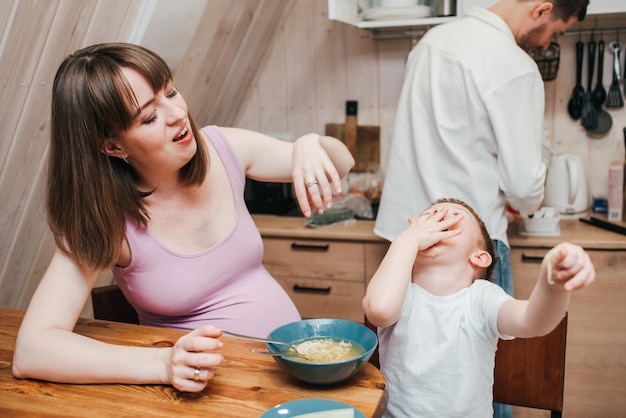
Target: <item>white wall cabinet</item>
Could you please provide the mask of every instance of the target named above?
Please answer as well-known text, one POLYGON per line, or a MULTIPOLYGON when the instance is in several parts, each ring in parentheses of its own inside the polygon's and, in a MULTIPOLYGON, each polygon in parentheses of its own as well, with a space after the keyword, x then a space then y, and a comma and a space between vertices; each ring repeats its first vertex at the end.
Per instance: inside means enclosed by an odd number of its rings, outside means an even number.
MULTIPOLYGON (((379 20, 361 20, 360 16, 360 12, 368 7, 368 4, 372 4, 371 0, 328 0, 328 15, 330 20, 337 20, 357 27, 361 29, 396 29, 406 27, 426 27, 440 24, 454 19, 461 16, 473 6, 488 8, 499 0, 457 0, 457 15, 450 17, 428 17, 413 19, 390 19, 382 18, 379 20)), ((587 15, 626 13, 626 0, 594 0, 589 3, 587 15)))
POLYGON ((626 0, 591 0, 588 7, 587 12, 588 15, 603 14, 626 13, 626 0))

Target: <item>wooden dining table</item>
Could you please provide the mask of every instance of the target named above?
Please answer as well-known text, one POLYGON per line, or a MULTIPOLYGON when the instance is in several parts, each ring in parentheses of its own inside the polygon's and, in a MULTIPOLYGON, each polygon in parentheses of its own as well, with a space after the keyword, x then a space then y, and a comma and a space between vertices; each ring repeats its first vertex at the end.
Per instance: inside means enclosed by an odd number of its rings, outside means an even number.
MULTIPOLYGON (((17 333, 24 315, 24 310, 0 308, 0 417, 49 417, 53 416, 76 417, 102 417, 106 416, 125 417, 150 416, 169 417, 259 417, 266 411, 279 404, 300 399, 319 398, 334 400, 350 405, 369 417, 381 417, 387 401, 383 376, 375 366, 367 362, 353 377, 341 383, 325 386, 316 386, 300 382, 283 371, 272 357, 253 353, 250 349, 265 349, 264 344, 222 336, 224 361, 203 391, 196 393, 181 392, 169 385, 145 384, 78 384, 56 383, 31 379, 17 379, 12 376, 11 368, 17 333)), ((107 343, 151 347, 171 346, 184 332, 175 330, 81 318, 75 328, 75 332, 107 343)))

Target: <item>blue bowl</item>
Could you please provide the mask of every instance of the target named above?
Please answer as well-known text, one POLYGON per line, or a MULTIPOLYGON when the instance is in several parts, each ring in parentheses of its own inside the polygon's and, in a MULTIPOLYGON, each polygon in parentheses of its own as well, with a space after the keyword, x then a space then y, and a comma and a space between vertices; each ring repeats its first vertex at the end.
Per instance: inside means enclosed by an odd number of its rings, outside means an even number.
MULTIPOLYGON (((344 380, 352 376, 369 360, 377 345, 378 341, 376 334, 365 325, 347 320, 323 318, 303 320, 290 323, 277 328, 266 337, 269 339, 293 343, 312 338, 326 338, 341 339, 359 344, 364 348, 364 352, 361 356, 345 361, 329 363, 315 363, 302 361, 295 357, 286 357, 274 356, 275 361, 286 371, 295 378, 308 383, 317 384, 333 384, 344 380)), ((274 353, 279 353, 285 346, 266 343, 268 350, 274 353)))

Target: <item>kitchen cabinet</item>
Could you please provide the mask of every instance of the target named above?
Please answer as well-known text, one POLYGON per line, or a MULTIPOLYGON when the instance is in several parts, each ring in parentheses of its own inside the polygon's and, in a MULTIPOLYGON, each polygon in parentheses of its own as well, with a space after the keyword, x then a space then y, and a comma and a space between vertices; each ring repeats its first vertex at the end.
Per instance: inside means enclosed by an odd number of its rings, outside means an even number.
MULTIPOLYGON (((328 15, 330 20, 337 20, 352 25, 361 29, 367 29, 373 32, 384 29, 392 30, 395 29, 407 29, 406 36, 410 36, 412 31, 408 28, 421 27, 426 28, 453 20, 461 16, 468 10, 475 6, 487 8, 494 4, 499 0, 457 0, 457 12, 456 16, 443 17, 433 17, 398 19, 392 19, 382 18, 378 20, 361 20, 358 13, 365 8, 367 4, 377 4, 371 1, 353 0, 328 0, 328 15)), ((587 11, 588 15, 612 14, 619 13, 626 13, 626 0, 594 0, 590 2, 587 11)))
POLYGON ((626 0, 591 0, 588 6, 587 11, 587 15, 605 14, 622 13, 626 13, 626 0))
POLYGON ((359 221, 352 225, 338 225, 321 228, 305 228, 304 218, 281 217, 269 215, 254 215, 255 222, 263 238, 264 246, 263 264, 269 272, 283 287, 292 299, 304 318, 316 318, 325 317, 340 318, 362 323, 364 319, 361 303, 368 282, 383 258, 388 247, 388 243, 372 233, 374 221, 359 221))
MULTIPOLYGON (((361 29, 373 29, 407 27, 416 27, 437 25, 454 19, 456 16, 448 17, 429 17, 410 19, 391 19, 369 20, 361 20, 359 14, 360 10, 363 10, 362 2, 358 0, 328 0, 328 15, 330 20, 337 20, 357 27, 361 29)), ((459 5, 463 3, 463 0, 457 0, 457 14, 460 9, 459 5)), ((478 1, 476 0, 465 0, 466 1, 478 1)))
MULTIPOLYGON (((557 237, 531 237, 518 235, 518 223, 514 222, 509 229, 512 262, 516 298, 527 298, 535 285, 542 258, 550 248, 562 241, 569 241, 583 246, 589 254, 596 270, 596 280, 592 285, 573 294, 568 311, 569 315, 565 377, 564 417, 617 416, 626 411, 626 327, 626 242, 626 236, 592 227, 576 220, 561 220, 561 235, 557 237)), ((542 416, 539 411, 525 411, 515 416, 542 416)))

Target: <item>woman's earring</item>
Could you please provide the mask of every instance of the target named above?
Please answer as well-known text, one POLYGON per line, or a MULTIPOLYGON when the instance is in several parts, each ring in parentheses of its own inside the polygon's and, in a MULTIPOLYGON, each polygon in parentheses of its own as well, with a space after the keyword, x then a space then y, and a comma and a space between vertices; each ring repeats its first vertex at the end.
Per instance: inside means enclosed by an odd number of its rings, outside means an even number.
POLYGON ((128 160, 126 155, 124 154, 122 154, 122 158, 126 164, 130 164, 128 160))

